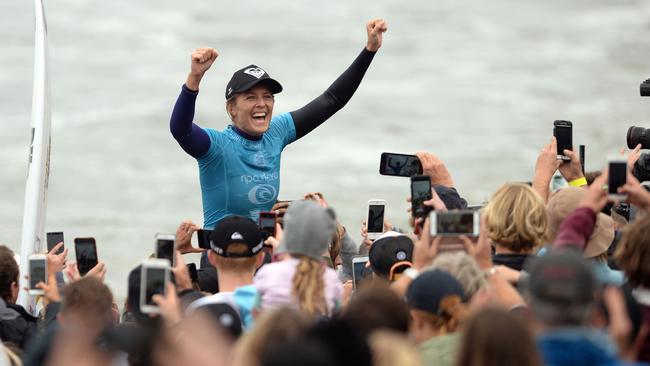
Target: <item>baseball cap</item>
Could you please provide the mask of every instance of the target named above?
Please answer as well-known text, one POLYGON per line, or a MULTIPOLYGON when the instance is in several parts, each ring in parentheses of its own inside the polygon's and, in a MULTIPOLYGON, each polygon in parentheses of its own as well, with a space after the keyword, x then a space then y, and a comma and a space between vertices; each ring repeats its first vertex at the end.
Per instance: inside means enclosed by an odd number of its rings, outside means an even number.
POLYGON ((406 302, 412 308, 419 310, 425 311, 434 315, 439 315, 442 311, 442 303, 445 298, 456 296, 462 302, 464 299, 464 290, 461 284, 450 274, 444 271, 437 269, 423 272, 411 282, 406 295, 406 302))
POLYGON ((328 248, 336 229, 336 223, 335 214, 333 210, 329 208, 323 208, 312 200, 294 201, 287 210, 283 218, 284 226, 283 236, 280 243, 277 253, 285 253, 303 255, 319 261, 322 260, 322 255, 328 248))
POLYGON ((266 71, 255 65, 252 64, 248 66, 236 71, 226 86, 225 97, 228 100, 236 94, 249 90, 258 84, 263 83, 270 88, 271 93, 275 94, 280 93, 283 89, 280 83, 270 77, 266 71))
POLYGON ((375 240, 371 246, 368 253, 370 265, 374 273, 382 277, 388 277, 392 267, 399 262, 408 262, 412 261, 413 247, 413 241, 407 236, 394 231, 388 231, 375 240))
POLYGON ((538 258, 530 264, 527 270, 530 276, 524 284, 524 288, 535 302, 545 303, 558 308, 567 308, 573 305, 588 305, 594 301, 594 292, 596 288, 596 279, 591 264, 576 251, 565 250, 567 251, 551 251, 547 254, 538 258))
POLYGON ((225 303, 211 303, 202 305, 195 310, 200 311, 207 315, 212 319, 224 330, 234 338, 238 338, 242 333, 242 325, 240 317, 236 310, 231 306, 225 303))
MULTIPOLYGON (((577 187, 568 187, 556 191, 550 198, 547 204, 547 211, 549 220, 548 227, 548 241, 553 242, 558 233, 561 224, 579 205, 582 199, 587 193, 585 189, 577 187)), ((588 240, 584 252, 584 257, 589 258, 595 257, 606 252, 613 241, 615 234, 613 220, 608 216, 602 213, 598 213, 593 233, 588 240)))
POLYGON ((256 223, 250 219, 242 216, 233 215, 225 218, 219 222, 210 235, 210 245, 212 250, 217 254, 223 257, 237 258, 240 257, 251 257, 263 250, 263 236, 256 223), (247 245, 247 250, 242 253, 230 253, 227 248, 233 243, 239 243, 247 245))

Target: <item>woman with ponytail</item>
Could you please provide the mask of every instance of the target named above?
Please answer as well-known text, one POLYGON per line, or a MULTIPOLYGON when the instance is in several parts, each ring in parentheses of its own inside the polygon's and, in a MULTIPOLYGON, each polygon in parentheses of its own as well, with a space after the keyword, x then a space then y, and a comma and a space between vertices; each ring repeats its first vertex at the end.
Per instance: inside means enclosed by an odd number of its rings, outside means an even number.
POLYGON ((456 363, 457 352, 460 342, 460 335, 457 331, 460 324, 465 317, 464 290, 460 283, 449 273, 436 269, 421 273, 409 286, 406 296, 406 301, 410 307, 411 321, 409 332, 412 339, 418 344, 423 365, 452 366, 456 363))
POLYGON ((258 295, 258 307, 262 310, 288 305, 297 308, 311 317, 330 316, 339 308, 343 290, 335 270, 329 268, 323 260, 336 229, 336 223, 335 216, 332 210, 323 208, 313 201, 305 200, 292 203, 284 217, 284 231, 277 254, 287 254, 286 259, 263 266, 255 276, 254 281, 258 295))

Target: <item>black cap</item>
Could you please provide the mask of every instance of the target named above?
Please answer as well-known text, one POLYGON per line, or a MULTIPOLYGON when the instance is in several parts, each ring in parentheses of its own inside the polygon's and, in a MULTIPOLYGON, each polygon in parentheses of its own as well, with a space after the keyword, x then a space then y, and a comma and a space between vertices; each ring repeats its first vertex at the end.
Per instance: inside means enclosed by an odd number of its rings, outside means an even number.
POLYGON ((236 310, 231 306, 225 303, 209 303, 198 307, 195 311, 200 311, 209 316, 223 329, 235 339, 239 337, 242 333, 242 325, 240 317, 236 310))
POLYGON ((263 248, 263 235, 257 224, 250 219, 242 216, 229 216, 219 222, 210 235, 210 245, 212 250, 217 254, 224 257, 251 257, 260 252, 263 248), (228 252, 228 247, 234 243, 241 243, 247 245, 248 249, 246 252, 233 254, 228 252))
POLYGON ((571 251, 553 251, 545 255, 538 257, 530 265, 528 269, 529 277, 528 282, 523 284, 534 301, 553 305, 559 307, 565 307, 573 305, 588 305, 594 301, 594 292, 596 288, 596 279, 590 262, 579 254, 571 251))
POLYGON ((406 299, 407 304, 413 308, 424 311, 438 316, 442 310, 440 307, 443 299, 450 296, 456 296, 462 301, 464 298, 464 291, 462 285, 450 274, 444 271, 436 269, 423 272, 418 277, 414 279, 407 290, 406 299))
POLYGON ((226 101, 236 94, 249 90, 258 84, 263 83, 270 88, 271 93, 275 94, 280 93, 283 89, 280 83, 270 77, 266 71, 255 65, 250 65, 235 72, 226 87, 225 95, 226 101))
POLYGON ((413 243, 411 239, 404 235, 400 235, 394 236, 381 237, 373 242, 368 254, 370 265, 374 273, 382 277, 388 277, 391 269, 396 263, 405 261, 408 262, 412 261, 413 247, 413 243))

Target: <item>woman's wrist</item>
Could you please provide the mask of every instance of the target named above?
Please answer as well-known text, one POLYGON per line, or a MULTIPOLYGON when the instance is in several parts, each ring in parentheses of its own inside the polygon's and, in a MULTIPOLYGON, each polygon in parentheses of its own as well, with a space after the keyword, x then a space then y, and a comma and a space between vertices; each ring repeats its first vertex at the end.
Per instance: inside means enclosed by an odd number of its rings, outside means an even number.
POLYGON ((190 73, 187 78, 185 83, 186 87, 192 91, 198 92, 197 91, 199 90, 199 86, 203 75, 198 75, 190 73))

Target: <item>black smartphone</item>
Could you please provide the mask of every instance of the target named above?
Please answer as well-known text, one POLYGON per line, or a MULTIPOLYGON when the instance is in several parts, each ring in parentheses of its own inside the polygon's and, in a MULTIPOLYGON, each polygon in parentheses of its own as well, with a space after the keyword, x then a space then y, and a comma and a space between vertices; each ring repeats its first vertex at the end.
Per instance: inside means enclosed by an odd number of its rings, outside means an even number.
POLYGON ((197 283, 198 281, 198 274, 197 270, 196 265, 195 263, 189 263, 185 266, 187 266, 188 272, 192 283, 197 283))
POLYGON ((573 150, 572 137, 572 122, 563 120, 555 120, 554 123, 553 134, 556 139, 557 143, 557 158, 563 160, 570 160, 570 157, 564 155, 564 150, 573 150))
POLYGON ((277 216, 275 212, 260 212, 259 219, 259 228, 263 233, 265 238, 271 236, 276 237, 276 222, 277 216))
POLYGON ((211 249, 210 242, 210 236, 212 232, 212 230, 206 229, 200 229, 197 231, 198 247, 204 249, 211 249))
MULTIPOLYGON (((47 247, 48 253, 59 243, 64 241, 64 233, 62 232, 48 232, 46 236, 47 238, 47 247)), ((64 250, 64 245, 60 247, 55 254, 61 254, 64 250)))
POLYGON ((77 262, 78 270, 81 276, 85 275, 89 271, 96 266, 98 262, 98 258, 95 239, 91 237, 86 238, 74 238, 75 250, 77 262))
POLYGON ((382 175, 409 177, 416 175, 420 175, 424 172, 422 166, 417 156, 404 154, 391 153, 383 152, 381 156, 379 172, 382 175))
POLYGON ((431 186, 430 180, 429 176, 423 175, 417 175, 412 177, 411 178, 411 189, 412 211, 412 215, 416 218, 421 217, 425 217, 430 212, 432 207, 424 206, 423 202, 432 199, 431 186))
POLYGON ((175 234, 163 234, 157 233, 155 239, 156 237, 156 243, 155 250, 156 258, 169 260, 171 266, 173 267, 175 262, 174 260, 175 238, 175 234))
POLYGON ((620 201, 627 199, 627 195, 618 193, 619 188, 626 184, 627 178, 627 161, 622 157, 618 156, 614 156, 609 158, 608 185, 608 196, 613 199, 622 200, 620 201))

